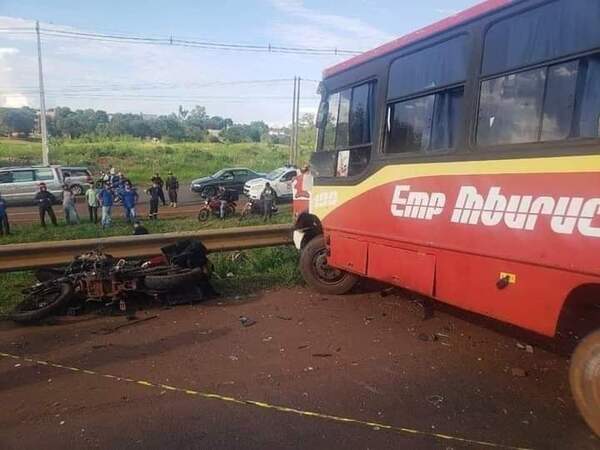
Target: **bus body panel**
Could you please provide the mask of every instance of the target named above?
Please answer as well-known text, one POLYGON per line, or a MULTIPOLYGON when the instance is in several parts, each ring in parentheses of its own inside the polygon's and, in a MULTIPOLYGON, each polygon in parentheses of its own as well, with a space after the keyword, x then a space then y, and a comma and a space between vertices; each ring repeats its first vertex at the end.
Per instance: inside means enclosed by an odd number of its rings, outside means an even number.
POLYGON ((562 305, 570 292, 580 285, 600 282, 600 156, 568 156, 555 158, 521 159, 449 163, 404 164, 386 166, 356 186, 313 186, 310 212, 318 217, 328 238, 331 255, 328 261, 332 266, 410 289, 451 304, 547 335, 554 334, 562 305))

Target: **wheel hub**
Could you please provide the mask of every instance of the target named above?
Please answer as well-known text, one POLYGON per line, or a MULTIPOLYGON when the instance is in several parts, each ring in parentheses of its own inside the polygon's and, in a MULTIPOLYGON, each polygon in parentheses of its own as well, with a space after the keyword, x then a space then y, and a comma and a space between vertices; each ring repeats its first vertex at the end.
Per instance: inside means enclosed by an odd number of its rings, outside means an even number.
POLYGON ((315 271, 320 278, 325 281, 329 282, 333 282, 337 281, 343 277, 343 273, 339 270, 331 267, 327 264, 326 251, 324 250, 315 255, 314 262, 315 271))

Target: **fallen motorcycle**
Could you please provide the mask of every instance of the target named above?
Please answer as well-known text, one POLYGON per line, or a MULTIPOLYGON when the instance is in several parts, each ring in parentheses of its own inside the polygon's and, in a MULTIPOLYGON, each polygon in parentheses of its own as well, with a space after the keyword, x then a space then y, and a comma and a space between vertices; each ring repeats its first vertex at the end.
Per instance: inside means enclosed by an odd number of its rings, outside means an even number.
MULTIPOLYGON (((220 214, 221 200, 215 197, 207 200, 201 206, 197 217, 200 222, 205 222, 212 216, 220 218, 220 214)), ((235 216, 237 205, 235 201, 230 200, 226 202, 224 212, 224 218, 235 216)))
POLYGON ((196 241, 185 241, 163 248, 163 256, 142 263, 128 262, 122 259, 117 260, 111 256, 98 251, 87 253, 76 257, 65 270, 49 269, 38 271, 38 283, 31 287, 23 290, 24 298, 9 315, 10 319, 22 323, 34 322, 67 307, 70 303, 78 299, 87 302, 99 302, 107 306, 118 304, 122 312, 128 308, 126 302, 131 296, 140 294, 156 298, 205 284, 209 287, 210 265, 205 255, 206 250, 202 244, 196 241))

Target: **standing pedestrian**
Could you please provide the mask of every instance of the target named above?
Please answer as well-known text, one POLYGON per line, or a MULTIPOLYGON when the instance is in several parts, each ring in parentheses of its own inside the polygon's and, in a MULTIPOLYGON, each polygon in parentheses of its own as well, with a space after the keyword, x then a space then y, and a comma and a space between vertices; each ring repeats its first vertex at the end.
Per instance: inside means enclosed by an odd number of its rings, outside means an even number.
POLYGON ((166 180, 166 186, 168 193, 170 204, 169 206, 175 208, 177 207, 178 195, 179 183, 177 179, 170 170, 168 176, 166 180))
POLYGON ((87 190, 85 195, 87 203, 90 223, 98 224, 98 212, 99 202, 98 198, 99 188, 98 190, 99 184, 96 184, 96 186, 93 185, 87 190))
POLYGON ((272 217, 273 204, 274 198, 276 194, 269 182, 266 182, 265 187, 261 194, 261 198, 263 202, 263 216, 265 223, 268 219, 270 221, 272 217))
POLYGON ((10 235, 10 230, 7 212, 7 205, 6 200, 2 196, 0 192, 0 236, 5 235, 10 235))
POLYGON ((102 228, 104 229, 108 227, 112 224, 112 208, 114 201, 114 196, 113 191, 111 187, 110 182, 106 182, 102 190, 98 193, 97 197, 102 209, 102 215, 101 220, 102 228))
POLYGON ((134 223, 136 216, 136 212, 135 208, 138 198, 138 194, 129 181, 124 182, 124 189, 119 193, 124 209, 125 213, 125 217, 128 223, 134 223))
POLYGON ((52 207, 52 203, 56 203, 57 199, 52 193, 47 190, 47 185, 43 182, 39 184, 39 192, 35 195, 34 199, 38 207, 40 220, 42 227, 46 228, 45 216, 48 215, 53 225, 57 227, 57 222, 55 214, 52 207))
POLYGON ((159 185, 158 182, 154 181, 152 186, 146 192, 150 197, 150 203, 149 220, 156 220, 158 217, 158 211, 160 196, 162 190, 159 185))
POLYGON ((67 225, 72 225, 79 224, 79 217, 75 205, 75 196, 68 185, 64 184, 63 187, 63 196, 62 201, 64 214, 67 225))
POLYGON ((155 182, 158 185, 159 189, 159 197, 161 201, 163 206, 166 206, 166 203, 163 189, 164 183, 164 182, 157 171, 151 181, 154 185, 155 182))

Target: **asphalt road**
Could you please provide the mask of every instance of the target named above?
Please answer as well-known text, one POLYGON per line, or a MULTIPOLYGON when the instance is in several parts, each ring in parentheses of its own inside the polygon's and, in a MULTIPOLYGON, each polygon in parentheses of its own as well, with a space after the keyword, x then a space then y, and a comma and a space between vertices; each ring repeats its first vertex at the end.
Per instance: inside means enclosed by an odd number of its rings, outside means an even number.
POLYGON ((422 322, 407 299, 381 296, 375 292, 339 297, 318 295, 302 288, 268 291, 253 297, 223 299, 169 309, 154 308, 138 312, 138 318, 159 317, 116 329, 127 322, 123 317, 87 316, 60 319, 52 325, 20 327, 8 322, 0 322, 0 351, 20 358, 0 357, 0 448, 5 449, 167 449, 268 449, 272 448, 441 449, 488 448, 595 449, 600 444, 577 414, 568 389, 566 358, 546 350, 547 342, 452 309, 437 311, 434 318, 422 322), (239 322, 240 315, 257 321, 247 328, 239 322), (516 346, 517 342, 533 344, 533 354, 516 346))

